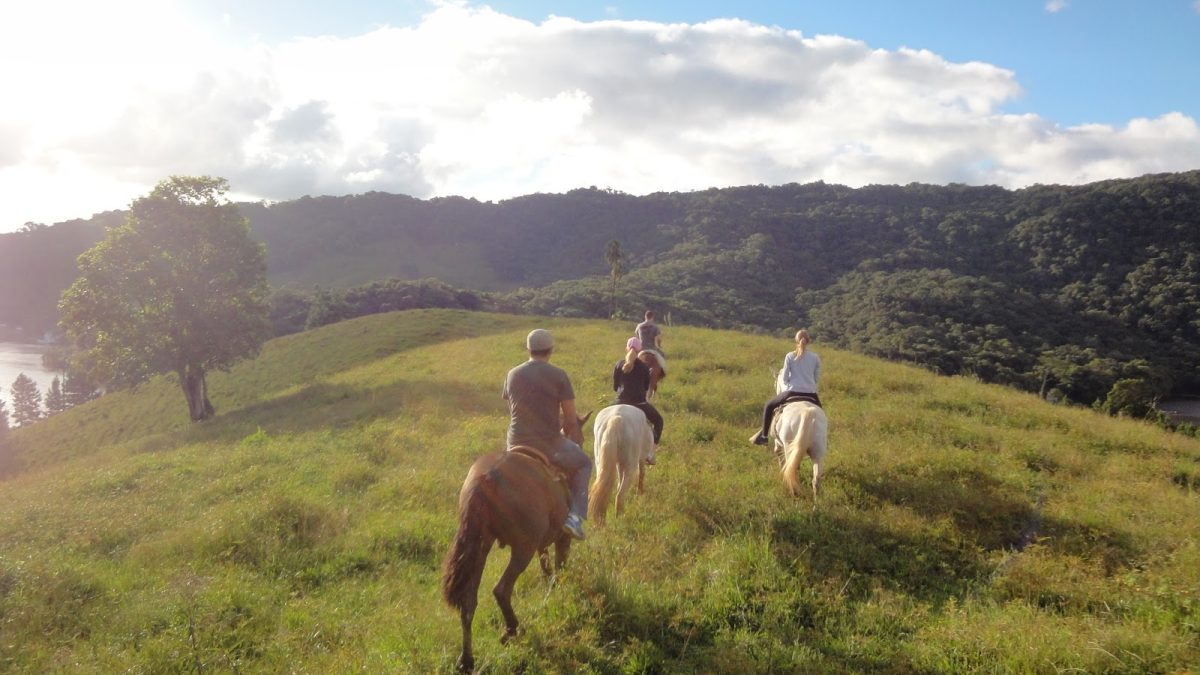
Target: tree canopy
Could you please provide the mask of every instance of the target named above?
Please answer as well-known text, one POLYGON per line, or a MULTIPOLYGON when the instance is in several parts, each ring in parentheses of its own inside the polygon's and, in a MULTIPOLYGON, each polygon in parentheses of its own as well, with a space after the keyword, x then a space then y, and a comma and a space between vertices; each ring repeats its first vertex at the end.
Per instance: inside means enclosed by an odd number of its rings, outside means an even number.
POLYGON ((65 291, 59 304, 62 326, 80 349, 75 363, 86 365, 94 380, 112 387, 131 386, 156 373, 175 373, 184 392, 192 421, 208 418, 215 412, 207 395, 206 372, 227 369, 238 360, 255 355, 268 335, 265 247, 251 239, 248 224, 235 205, 222 199, 229 187, 223 178, 175 176, 158 184, 151 193, 132 202, 125 224, 108 229, 105 239, 79 257, 80 277, 65 291))

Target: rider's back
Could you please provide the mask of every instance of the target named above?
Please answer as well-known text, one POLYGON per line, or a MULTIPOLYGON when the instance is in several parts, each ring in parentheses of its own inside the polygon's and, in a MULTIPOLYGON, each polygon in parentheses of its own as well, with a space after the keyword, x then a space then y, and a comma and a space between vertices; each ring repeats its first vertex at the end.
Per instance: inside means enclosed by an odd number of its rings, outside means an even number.
POLYGON ((636 326, 635 331, 635 335, 640 339, 643 350, 652 350, 656 351, 660 350, 657 339, 661 333, 661 329, 651 320, 646 320, 636 326))
POLYGON ((507 446, 526 445, 547 452, 552 451, 561 435, 560 405, 562 401, 574 399, 573 389, 565 371, 544 361, 530 360, 508 371, 504 387, 504 398, 510 402, 510 423, 507 434, 507 446))

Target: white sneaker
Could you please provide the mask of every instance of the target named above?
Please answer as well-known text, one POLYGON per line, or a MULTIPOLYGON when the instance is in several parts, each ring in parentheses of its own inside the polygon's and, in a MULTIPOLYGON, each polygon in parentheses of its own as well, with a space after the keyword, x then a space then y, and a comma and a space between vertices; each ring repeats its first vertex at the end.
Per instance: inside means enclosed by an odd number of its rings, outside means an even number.
POLYGON ((574 514, 570 514, 563 525, 563 530, 574 538, 580 540, 584 540, 586 536, 583 531, 581 518, 574 514))

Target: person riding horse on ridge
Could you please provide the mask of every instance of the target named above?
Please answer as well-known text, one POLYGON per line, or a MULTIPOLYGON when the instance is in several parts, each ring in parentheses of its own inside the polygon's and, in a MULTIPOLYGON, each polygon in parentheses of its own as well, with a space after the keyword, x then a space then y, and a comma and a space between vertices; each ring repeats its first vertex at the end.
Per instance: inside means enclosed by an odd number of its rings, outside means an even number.
POLYGON ((658 365, 662 377, 666 376, 667 366, 664 352, 661 345, 662 339, 662 329, 654 322, 655 314, 652 310, 647 310, 644 315, 646 319, 635 327, 635 337, 639 339, 642 350, 651 354, 658 365))
POLYGON ((807 347, 811 339, 807 330, 801 329, 795 335, 795 349, 785 356, 781 376, 786 388, 765 404, 761 428, 748 440, 757 445, 767 445, 769 429, 775 410, 790 398, 805 398, 821 408, 821 403, 816 390, 820 374, 820 357, 807 347))
POLYGON ((577 539, 585 539, 582 524, 588 510, 588 487, 593 467, 592 460, 582 449, 583 438, 576 412, 572 385, 565 371, 549 363, 554 344, 550 331, 535 329, 528 334, 526 344, 530 359, 507 372, 502 395, 509 402, 510 422, 507 433, 507 446, 509 450, 516 446, 532 447, 567 474, 570 493, 570 508, 562 529, 577 539))
POLYGON ((655 314, 652 310, 647 310, 644 316, 646 319, 635 327, 635 336, 639 339, 642 349, 656 352, 659 356, 666 357, 661 346, 661 340, 662 332, 660 327, 654 322, 655 314))
POLYGON ((616 403, 630 405, 642 410, 653 429, 653 439, 656 454, 663 428, 664 420, 655 407, 646 399, 651 383, 651 375, 649 367, 637 358, 642 349, 641 341, 636 337, 631 337, 626 344, 626 355, 624 359, 617 361, 613 371, 613 389, 617 394, 616 403))

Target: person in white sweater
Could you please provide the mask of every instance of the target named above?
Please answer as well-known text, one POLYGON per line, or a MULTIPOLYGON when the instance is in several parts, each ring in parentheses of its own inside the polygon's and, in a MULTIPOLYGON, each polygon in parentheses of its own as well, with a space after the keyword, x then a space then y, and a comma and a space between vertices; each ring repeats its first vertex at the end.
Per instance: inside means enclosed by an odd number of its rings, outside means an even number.
POLYGON ((796 348, 785 356, 781 376, 786 387, 765 404, 761 428, 749 440, 756 445, 765 445, 768 441, 768 432, 775 410, 789 398, 802 398, 810 401, 820 408, 821 404, 817 391, 820 374, 820 359, 818 355, 807 348, 811 339, 807 330, 801 329, 795 335, 796 348))

